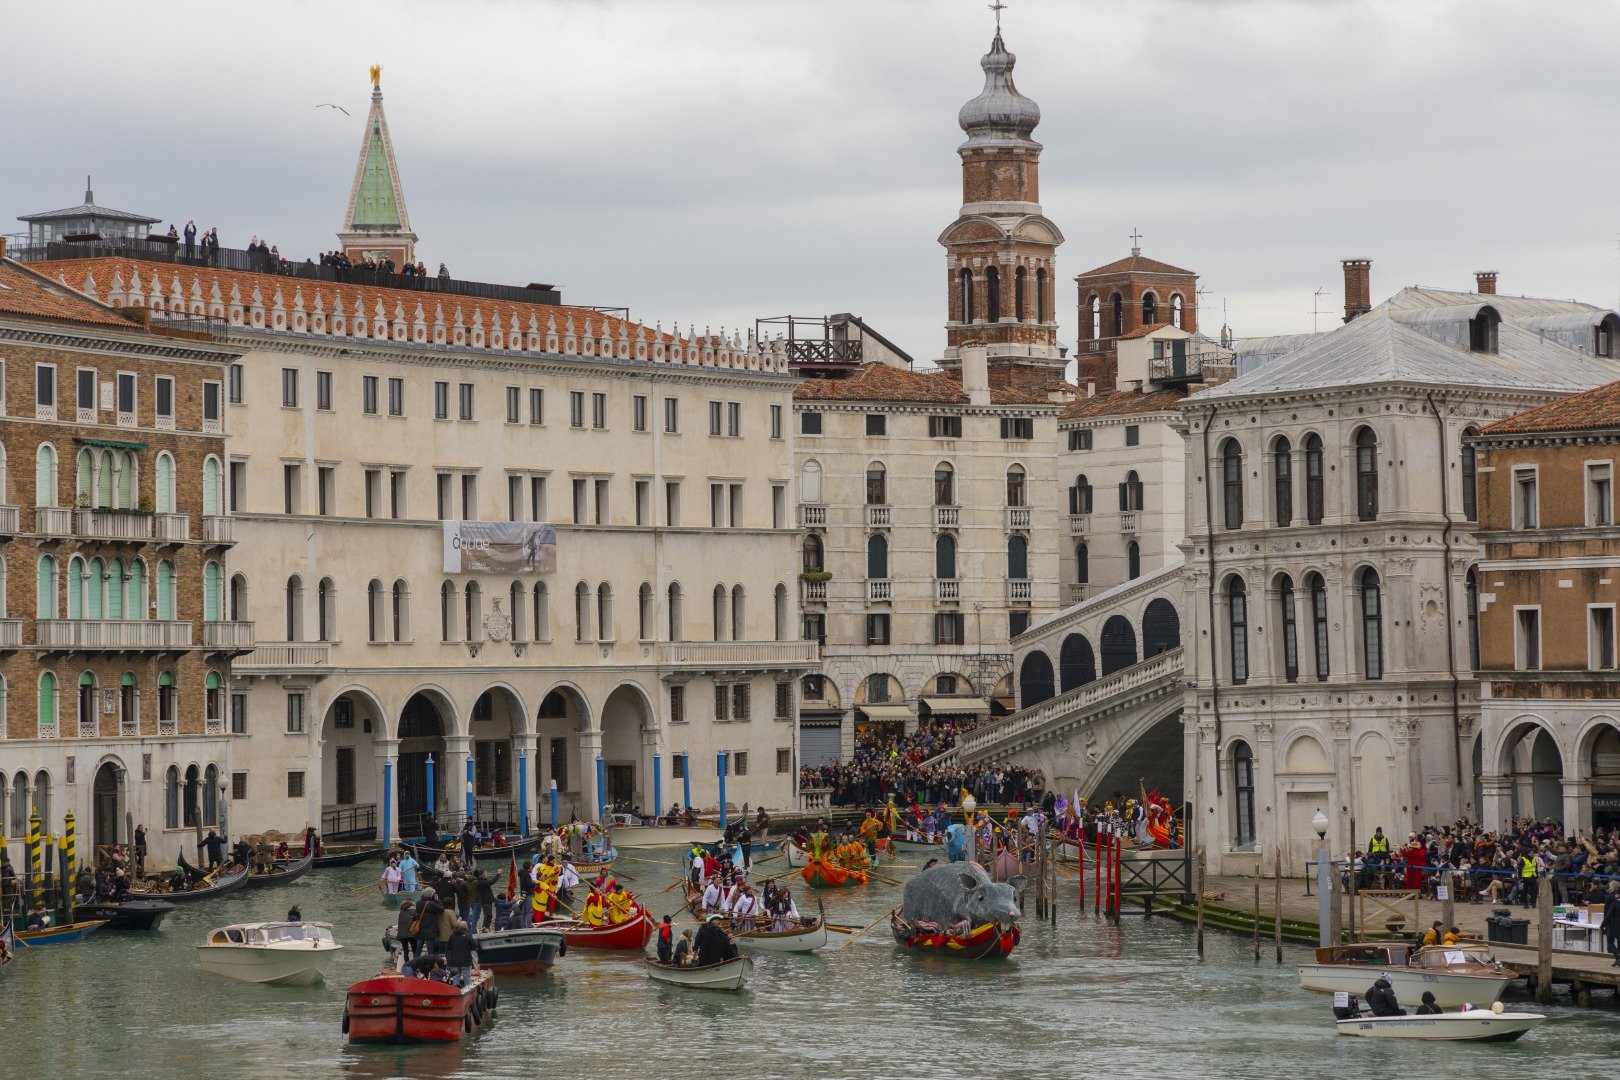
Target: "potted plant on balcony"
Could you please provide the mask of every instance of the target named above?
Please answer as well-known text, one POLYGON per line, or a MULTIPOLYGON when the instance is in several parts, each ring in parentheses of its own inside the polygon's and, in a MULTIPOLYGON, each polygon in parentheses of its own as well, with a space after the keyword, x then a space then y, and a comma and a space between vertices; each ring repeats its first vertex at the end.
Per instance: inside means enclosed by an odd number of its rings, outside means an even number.
POLYGON ((801 581, 812 583, 824 583, 830 581, 832 576, 830 572, 824 569, 802 571, 799 576, 801 581))

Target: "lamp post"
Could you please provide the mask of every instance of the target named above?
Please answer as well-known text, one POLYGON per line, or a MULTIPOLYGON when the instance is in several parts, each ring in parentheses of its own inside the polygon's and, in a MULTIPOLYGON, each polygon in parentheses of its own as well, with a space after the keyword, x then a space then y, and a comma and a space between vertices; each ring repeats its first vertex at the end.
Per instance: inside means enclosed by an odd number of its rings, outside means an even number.
POLYGON ((1336 944, 1332 939, 1332 923, 1333 901, 1331 854, 1326 841, 1329 821, 1319 809, 1312 820, 1312 825, 1319 839, 1319 848, 1317 866, 1317 886, 1319 905, 1319 946, 1326 947, 1336 944))
POLYGON ((556 780, 552 777, 549 788, 550 796, 551 826, 555 830, 559 823, 559 793, 556 780))
POLYGON ((977 837, 974 816, 977 806, 976 800, 971 793, 964 793, 962 801, 962 807, 968 835, 968 849, 967 854, 970 861, 977 861, 977 837))
POLYGON ((221 839, 224 844, 228 847, 228 804, 229 782, 222 776, 218 782, 220 812, 219 810, 221 839))
POLYGON ((726 790, 726 778, 727 772, 726 765, 727 751, 722 749, 717 751, 717 768, 719 803, 719 827, 723 837, 727 826, 726 790))
MULTIPOLYGON (((426 755, 425 763, 426 769, 426 808, 428 816, 436 820, 435 762, 431 752, 426 755)), ((427 843, 434 844, 438 842, 438 837, 435 835, 427 837, 427 843)))

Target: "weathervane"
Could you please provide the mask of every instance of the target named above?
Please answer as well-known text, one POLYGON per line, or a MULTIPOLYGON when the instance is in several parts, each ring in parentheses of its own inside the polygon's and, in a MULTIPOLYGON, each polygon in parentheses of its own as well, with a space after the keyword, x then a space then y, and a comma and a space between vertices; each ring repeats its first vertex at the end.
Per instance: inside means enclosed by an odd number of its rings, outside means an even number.
POLYGON ((380 79, 381 65, 375 64, 370 67, 370 77, 372 85, 380 88, 380 79))
POLYGON ((997 0, 989 5, 990 9, 994 11, 996 23, 996 31, 998 35, 1001 33, 1001 12, 1008 6, 1000 0, 997 0))

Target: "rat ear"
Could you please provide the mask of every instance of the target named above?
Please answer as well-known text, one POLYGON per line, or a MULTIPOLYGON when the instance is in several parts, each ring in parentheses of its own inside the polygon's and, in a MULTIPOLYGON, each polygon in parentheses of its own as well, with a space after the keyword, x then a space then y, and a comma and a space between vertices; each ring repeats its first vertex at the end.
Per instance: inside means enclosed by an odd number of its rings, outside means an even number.
POLYGON ((960 876, 960 880, 964 888, 970 891, 976 888, 979 883, 974 876, 963 872, 960 876))

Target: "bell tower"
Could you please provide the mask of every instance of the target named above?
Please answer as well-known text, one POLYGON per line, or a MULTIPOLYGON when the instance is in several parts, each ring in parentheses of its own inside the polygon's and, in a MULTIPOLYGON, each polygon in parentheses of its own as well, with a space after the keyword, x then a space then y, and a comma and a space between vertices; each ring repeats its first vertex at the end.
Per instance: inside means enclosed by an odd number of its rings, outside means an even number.
POLYGON ((947 254, 947 345, 941 362, 947 367, 958 366, 962 344, 985 344, 990 368, 1024 367, 1061 370, 1065 363, 1058 349, 1054 298, 1056 249, 1064 236, 1043 213, 1039 200, 1039 157, 1043 146, 1031 137, 1040 119, 1039 105, 1018 91, 1012 79, 1016 56, 1007 49, 998 24, 990 49, 979 61, 985 77, 983 90, 960 109, 959 122, 968 139, 957 149, 962 163, 962 203, 957 219, 938 237, 947 254))
POLYGON ((343 226, 337 235, 341 249, 357 265, 369 257, 377 262, 389 257, 398 266, 415 261, 414 245, 419 237, 411 230, 398 169, 384 112, 380 81, 381 66, 372 65, 370 74, 373 90, 362 144, 343 226))

